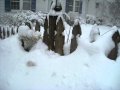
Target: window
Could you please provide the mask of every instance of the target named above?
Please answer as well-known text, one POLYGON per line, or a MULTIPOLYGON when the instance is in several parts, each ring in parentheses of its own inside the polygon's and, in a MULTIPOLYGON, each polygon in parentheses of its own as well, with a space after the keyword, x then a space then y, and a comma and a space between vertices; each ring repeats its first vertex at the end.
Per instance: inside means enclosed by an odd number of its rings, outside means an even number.
POLYGON ((75 3, 75 12, 79 12, 81 15, 82 11, 82 1, 78 0, 76 0, 75 3))
POLYGON ((99 8, 99 5, 101 4, 97 3, 96 4, 96 8, 99 8))
POLYGON ((31 0, 23 0, 23 10, 31 10, 31 0))
POLYGON ((82 3, 84 2, 80 1, 79 13, 81 14, 82 12, 82 3))
POLYGON ((73 11, 73 1, 71 0, 69 2, 69 11, 73 11))
POLYGON ((66 12, 73 11, 73 0, 66 0, 66 12))
POLYGON ((81 1, 75 1, 75 12, 79 12, 80 2, 81 1))
POLYGON ((20 0, 11 0, 11 9, 18 10, 20 9, 20 0))

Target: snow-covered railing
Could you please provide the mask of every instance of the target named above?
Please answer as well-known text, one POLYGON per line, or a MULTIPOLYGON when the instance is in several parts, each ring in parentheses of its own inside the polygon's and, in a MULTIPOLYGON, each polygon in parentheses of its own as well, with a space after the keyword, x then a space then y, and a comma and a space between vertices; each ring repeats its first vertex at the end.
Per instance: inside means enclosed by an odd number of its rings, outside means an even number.
POLYGON ((16 26, 0 26, 0 39, 4 39, 16 34, 18 31, 18 27, 16 26))

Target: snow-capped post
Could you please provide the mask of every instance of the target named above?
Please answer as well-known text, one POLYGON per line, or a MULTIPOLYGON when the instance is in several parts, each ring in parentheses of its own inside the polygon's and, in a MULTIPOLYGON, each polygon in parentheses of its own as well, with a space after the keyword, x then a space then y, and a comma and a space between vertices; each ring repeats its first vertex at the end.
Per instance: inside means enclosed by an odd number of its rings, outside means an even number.
POLYGON ((62 6, 60 0, 53 0, 49 14, 48 18, 49 16, 49 24, 48 22, 49 28, 48 27, 49 36, 49 40, 48 49, 54 51, 55 51, 55 44, 54 46, 55 40, 55 35, 56 27, 56 23, 57 17, 61 14, 62 8, 62 6))
POLYGON ((16 33, 18 33, 19 26, 17 26, 17 30, 16 33))
POLYGON ((11 29, 11 35, 15 35, 15 32, 13 26, 11 29))
POLYGON ((45 32, 44 30, 43 42, 48 46, 50 45, 48 45, 49 43, 49 36, 48 27, 49 29, 48 24, 48 20, 46 16, 44 24, 44 28, 45 32))
POLYGON ((40 22, 39 24, 38 20, 36 20, 35 31, 39 31, 40 33, 40 22))
POLYGON ((61 17, 59 18, 58 19, 56 30, 55 41, 55 52, 61 54, 59 55, 64 55, 63 46, 64 48, 64 38, 65 38, 63 34, 65 28, 64 27, 62 18, 61 17))
POLYGON ((4 40, 6 36, 6 32, 4 26, 3 28, 3 38, 4 40))
POLYGON ((71 41, 70 49, 70 53, 74 52, 76 49, 78 45, 78 42, 77 41, 81 34, 82 34, 81 29, 81 27, 78 19, 76 19, 73 26, 72 35, 73 35, 71 41))
POLYGON ((92 29, 90 33, 89 40, 90 38, 90 43, 97 41, 96 40, 100 35, 100 33, 99 29, 96 24, 92 27, 92 29))
POLYGON ((11 36, 10 35, 9 27, 7 27, 7 37, 11 36))
POLYGON ((0 25, 0 39, 2 39, 2 30, 0 25))
POLYGON ((108 58, 112 60, 116 60, 118 55, 118 45, 120 41, 120 36, 119 31, 117 31, 112 35, 112 39, 115 45, 115 46, 110 52, 108 55, 108 58))

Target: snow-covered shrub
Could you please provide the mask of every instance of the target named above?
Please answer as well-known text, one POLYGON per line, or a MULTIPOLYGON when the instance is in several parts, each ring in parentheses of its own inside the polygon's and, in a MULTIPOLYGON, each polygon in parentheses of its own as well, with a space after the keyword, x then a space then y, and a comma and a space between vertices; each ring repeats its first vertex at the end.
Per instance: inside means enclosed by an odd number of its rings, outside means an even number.
POLYGON ((85 24, 86 22, 84 18, 80 17, 76 19, 79 19, 80 24, 85 24))
POLYGON ((14 12, 8 13, 4 13, 0 15, 0 24, 5 25, 20 25, 24 22, 34 20, 32 19, 38 20, 42 25, 44 22, 44 21, 46 14, 42 13, 43 12, 39 12, 25 11, 19 11, 16 13, 12 13, 14 12))
POLYGON ((86 15, 86 23, 91 24, 95 24, 96 22, 96 17, 91 15, 86 15))
POLYGON ((100 32, 99 29, 96 24, 92 27, 92 30, 91 30, 89 38, 91 43, 96 41, 99 36, 100 36, 100 32))
POLYGON ((78 20, 79 16, 79 13, 78 12, 74 12, 70 11, 71 12, 68 12, 69 19, 66 20, 69 25, 72 26, 74 24, 74 20, 77 18, 78 20))
POLYGON ((23 25, 19 27, 19 33, 18 31, 19 38, 22 43, 22 45, 26 51, 29 51, 37 42, 41 37, 40 32, 36 32, 33 30, 32 30, 28 28, 30 27, 26 26, 23 25))
POLYGON ((102 18, 93 16, 91 15, 87 15, 86 18, 86 23, 89 24, 93 24, 102 25, 104 21, 103 20, 102 18))
POLYGON ((96 18, 96 24, 98 25, 102 25, 104 21, 103 20, 102 18, 96 18))

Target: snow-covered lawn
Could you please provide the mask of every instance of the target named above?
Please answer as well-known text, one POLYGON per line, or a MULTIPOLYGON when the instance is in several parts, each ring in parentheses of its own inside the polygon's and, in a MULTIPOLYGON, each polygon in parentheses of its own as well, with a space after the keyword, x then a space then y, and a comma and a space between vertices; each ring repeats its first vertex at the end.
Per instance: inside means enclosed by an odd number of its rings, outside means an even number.
MULTIPOLYGON (((69 55, 64 56, 60 56, 52 51, 48 51, 47 48, 42 41, 43 40, 39 40, 37 44, 33 47, 31 51, 29 52, 24 51, 18 38, 18 35, 12 36, 9 38, 2 40, 0 40, 0 90, 120 90, 120 57, 118 57, 116 61, 111 60, 106 57, 106 56, 110 50, 114 47, 113 43, 111 39, 111 35, 112 31, 109 32, 104 35, 103 35, 106 31, 111 30, 111 28, 106 26, 99 26, 100 31, 101 35, 97 40, 97 41, 93 43, 89 43, 89 36, 92 25, 87 25, 83 24, 82 27, 82 35, 79 40, 78 39, 79 43, 77 50, 73 53, 69 55), (26 64, 30 61, 32 62, 36 65, 34 66, 29 66, 26 64)), ((69 26, 66 26, 66 33, 68 29, 69 31, 69 26)))

